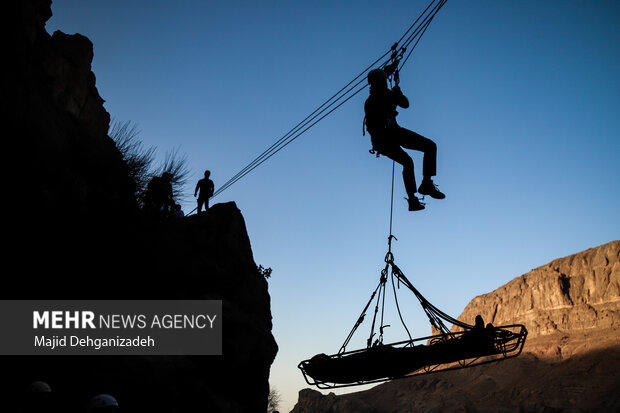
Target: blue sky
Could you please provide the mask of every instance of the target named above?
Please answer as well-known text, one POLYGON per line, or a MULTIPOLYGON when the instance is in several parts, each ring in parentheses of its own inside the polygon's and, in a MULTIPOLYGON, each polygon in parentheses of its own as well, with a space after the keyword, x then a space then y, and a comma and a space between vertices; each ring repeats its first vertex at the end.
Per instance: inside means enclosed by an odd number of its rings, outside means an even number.
MULTIPOLYGON (((394 223, 396 261, 415 286, 435 305, 456 317, 469 301, 550 260, 618 239, 620 231, 620 62, 619 3, 614 1, 448 1, 428 30, 401 75, 401 87, 413 105, 399 114, 399 123, 434 140, 438 146, 438 173, 435 181, 448 198, 428 201, 425 212, 408 213, 399 169, 396 176, 394 223)), ((94 43, 93 69, 105 106, 114 118, 135 122, 145 145, 157 145, 159 157, 174 149, 187 156, 192 175, 183 207, 186 212, 194 208, 193 185, 208 168, 217 188, 389 48, 428 4, 424 1, 198 1, 168 2, 55 0, 47 30, 84 34, 94 43)), ((272 369, 271 382, 283 396, 281 411, 289 411, 305 383, 295 365, 318 352, 336 353, 377 283, 387 246, 391 161, 369 155, 369 136, 361 136, 365 91, 213 201, 235 201, 244 214, 256 262, 274 269, 269 281, 275 334, 280 350, 272 369)), ((405 318, 415 336, 428 335, 429 326, 412 296, 401 290, 405 318)), ((395 317, 386 340, 405 338, 395 317)), ((421 175, 421 155, 412 151, 418 179, 421 175)))

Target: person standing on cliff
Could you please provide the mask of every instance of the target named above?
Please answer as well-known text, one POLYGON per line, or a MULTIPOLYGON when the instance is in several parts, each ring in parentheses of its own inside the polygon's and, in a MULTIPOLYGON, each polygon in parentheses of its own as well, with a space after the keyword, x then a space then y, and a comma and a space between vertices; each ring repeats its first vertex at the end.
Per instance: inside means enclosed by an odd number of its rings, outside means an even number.
POLYGON ((424 206, 415 195, 417 191, 423 195, 428 195, 436 199, 444 199, 445 195, 439 191, 431 178, 436 175, 436 144, 431 140, 410 130, 400 127, 396 121, 397 112, 395 107, 409 108, 409 102, 397 84, 392 89, 388 88, 386 73, 381 69, 373 69, 368 74, 368 81, 370 85, 370 95, 364 104, 366 127, 371 136, 371 140, 374 151, 389 158, 403 166, 403 178, 406 191, 408 196, 409 210, 414 211, 423 210, 424 206), (423 165, 423 179, 420 187, 416 188, 413 160, 402 148, 417 150, 424 152, 423 165))
POLYGON ((172 184, 173 175, 168 172, 163 172, 161 176, 156 176, 152 178, 147 187, 145 198, 145 209, 149 212, 161 216, 170 216, 173 210, 175 204, 173 195, 172 184))
POLYGON ((173 213, 172 211, 172 216, 175 218, 183 218, 185 215, 180 204, 175 204, 174 209, 173 213))
POLYGON ((200 179, 197 184, 195 189, 194 198, 198 193, 197 204, 197 214, 201 213, 203 204, 204 204, 205 208, 205 212, 209 207, 209 198, 213 195, 214 191, 214 185, 213 180, 209 179, 210 175, 210 171, 206 170, 204 173, 204 178, 200 179))

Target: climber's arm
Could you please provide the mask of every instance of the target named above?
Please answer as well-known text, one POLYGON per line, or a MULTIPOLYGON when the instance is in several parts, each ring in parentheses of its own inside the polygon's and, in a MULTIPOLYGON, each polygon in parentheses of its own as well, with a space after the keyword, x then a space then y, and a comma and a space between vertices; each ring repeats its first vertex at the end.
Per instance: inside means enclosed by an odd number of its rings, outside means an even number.
POLYGON ((397 105, 405 109, 409 107, 409 102, 407 98, 402 92, 398 85, 393 87, 392 90, 394 101, 397 105))

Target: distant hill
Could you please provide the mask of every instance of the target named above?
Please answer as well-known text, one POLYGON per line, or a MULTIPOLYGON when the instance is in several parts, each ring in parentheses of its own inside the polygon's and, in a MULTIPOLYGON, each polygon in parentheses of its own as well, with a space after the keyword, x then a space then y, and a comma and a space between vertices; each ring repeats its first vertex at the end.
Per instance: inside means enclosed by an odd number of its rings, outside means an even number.
POLYGON ((620 241, 614 241, 567 257, 557 259, 516 278, 492 292, 474 298, 466 307, 459 319, 471 323, 477 314, 482 315, 485 321, 498 325, 517 323, 525 324, 529 332, 523 354, 516 358, 488 365, 403 379, 383 384, 366 391, 339 396, 333 394, 325 395, 310 389, 303 389, 293 413, 355 413, 458 412, 560 412, 565 411, 620 412, 620 241))

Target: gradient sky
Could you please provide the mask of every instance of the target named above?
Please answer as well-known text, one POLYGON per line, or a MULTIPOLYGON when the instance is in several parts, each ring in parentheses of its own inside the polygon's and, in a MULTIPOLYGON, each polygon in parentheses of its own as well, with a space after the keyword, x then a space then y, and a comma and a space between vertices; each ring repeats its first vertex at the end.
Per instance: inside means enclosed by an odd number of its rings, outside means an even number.
MULTIPOLYGON (((451 0, 441 10, 401 74, 401 88, 414 105, 400 112, 399 123, 432 139, 438 144, 438 174, 435 180, 448 197, 442 201, 428 199, 426 211, 408 213, 399 168, 396 177, 394 223, 396 261, 415 286, 437 307, 457 317, 473 297, 487 292, 548 261, 617 239, 620 234, 620 31, 620 1, 451 0)), ((106 108, 115 119, 135 122, 145 145, 156 145, 160 157, 174 149, 186 155, 192 173, 183 210, 194 209, 193 186, 208 168, 217 188, 395 43, 426 6, 427 1, 203 1, 55 0, 47 29, 86 35, 94 44, 93 70, 106 108)), ((280 348, 269 379, 283 396, 281 411, 290 411, 305 383, 296 365, 317 353, 336 353, 377 283, 387 247, 391 161, 369 155, 369 136, 361 136, 365 91, 212 202, 236 201, 245 218, 256 262, 274 270, 269 283, 275 336, 280 348)), ((402 289, 399 296, 406 320, 415 337, 429 334, 430 327, 413 296, 402 289)), ((385 342, 406 338, 394 311, 385 342)), ((364 323, 352 348, 362 346, 369 327, 364 323)), ((421 155, 412 151, 418 179, 421 175, 421 155)))

